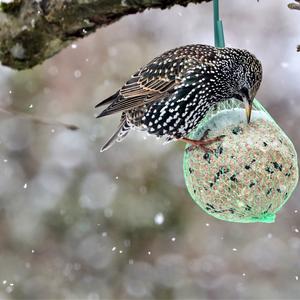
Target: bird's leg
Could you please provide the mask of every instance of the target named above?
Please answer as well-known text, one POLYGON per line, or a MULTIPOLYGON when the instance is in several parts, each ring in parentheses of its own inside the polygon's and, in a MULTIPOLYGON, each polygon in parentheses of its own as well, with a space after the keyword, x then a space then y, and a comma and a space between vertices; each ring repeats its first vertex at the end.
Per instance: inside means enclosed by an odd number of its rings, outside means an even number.
POLYGON ((206 130, 200 140, 194 140, 187 138, 182 138, 179 140, 192 145, 186 150, 190 151, 196 148, 197 147, 201 148, 204 152, 213 152, 213 150, 207 147, 206 146, 211 144, 215 142, 221 141, 225 136, 226 135, 223 135, 213 138, 206 139, 207 136, 210 130, 206 130))

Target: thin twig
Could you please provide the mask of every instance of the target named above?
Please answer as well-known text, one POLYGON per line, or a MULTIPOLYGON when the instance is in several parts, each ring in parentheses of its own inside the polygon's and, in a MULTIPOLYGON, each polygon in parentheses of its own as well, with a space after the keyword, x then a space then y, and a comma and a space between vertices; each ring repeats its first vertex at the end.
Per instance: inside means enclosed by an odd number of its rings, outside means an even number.
POLYGON ((59 121, 56 121, 40 117, 36 116, 33 116, 23 112, 20 112, 12 110, 8 110, 0 107, 0 112, 5 114, 17 116, 22 116, 22 117, 30 120, 35 123, 43 125, 52 126, 58 126, 66 128, 66 129, 74 131, 79 129, 79 127, 75 125, 71 124, 64 123, 59 121))

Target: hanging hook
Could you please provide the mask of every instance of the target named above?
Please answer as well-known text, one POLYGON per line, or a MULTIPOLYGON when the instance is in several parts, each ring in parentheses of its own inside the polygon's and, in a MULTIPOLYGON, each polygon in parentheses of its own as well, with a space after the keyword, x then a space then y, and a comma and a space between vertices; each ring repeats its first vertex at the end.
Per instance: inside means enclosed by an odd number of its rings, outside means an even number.
MULTIPOLYGON (((219 0, 213 0, 214 21, 214 33, 215 43, 215 47, 222 48, 226 47, 225 46, 225 43, 223 25, 221 18, 220 20, 219 9, 219 0)), ((269 114, 259 101, 256 99, 254 99, 253 103, 253 107, 255 107, 259 109, 260 110, 262 110, 268 114, 269 114)))
POLYGON ((219 0, 214 0, 213 4, 214 16, 214 32, 215 42, 215 46, 219 48, 223 48, 225 47, 225 43, 223 27, 222 20, 220 20, 219 11, 219 0))

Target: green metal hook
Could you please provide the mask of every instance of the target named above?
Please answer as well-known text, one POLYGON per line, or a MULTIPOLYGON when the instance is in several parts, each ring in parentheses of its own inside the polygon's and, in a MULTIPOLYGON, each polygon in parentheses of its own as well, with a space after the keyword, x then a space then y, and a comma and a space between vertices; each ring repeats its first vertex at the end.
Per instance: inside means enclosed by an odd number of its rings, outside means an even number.
POLYGON ((223 27, 222 20, 220 20, 219 11, 219 0, 214 0, 213 4, 214 14, 214 32, 215 42, 215 46, 219 48, 223 48, 225 47, 225 43, 223 27))

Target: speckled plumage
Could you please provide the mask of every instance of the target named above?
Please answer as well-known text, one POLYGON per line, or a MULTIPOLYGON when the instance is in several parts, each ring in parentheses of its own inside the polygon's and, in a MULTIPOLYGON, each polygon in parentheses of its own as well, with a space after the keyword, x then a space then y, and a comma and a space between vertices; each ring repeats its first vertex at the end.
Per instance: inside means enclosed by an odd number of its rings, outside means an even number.
POLYGON ((169 141, 184 138, 194 129, 210 108, 218 102, 234 97, 242 100, 245 96, 248 102, 252 101, 260 85, 262 77, 262 66, 255 56, 245 50, 226 48, 221 49, 205 45, 189 45, 168 51, 157 57, 133 75, 119 91, 96 106, 110 104, 98 117, 110 115, 118 112, 122 112, 120 125, 117 131, 102 148, 103 151, 110 147, 114 141, 121 141, 126 136, 130 129, 144 130, 159 137, 164 137, 169 141))

